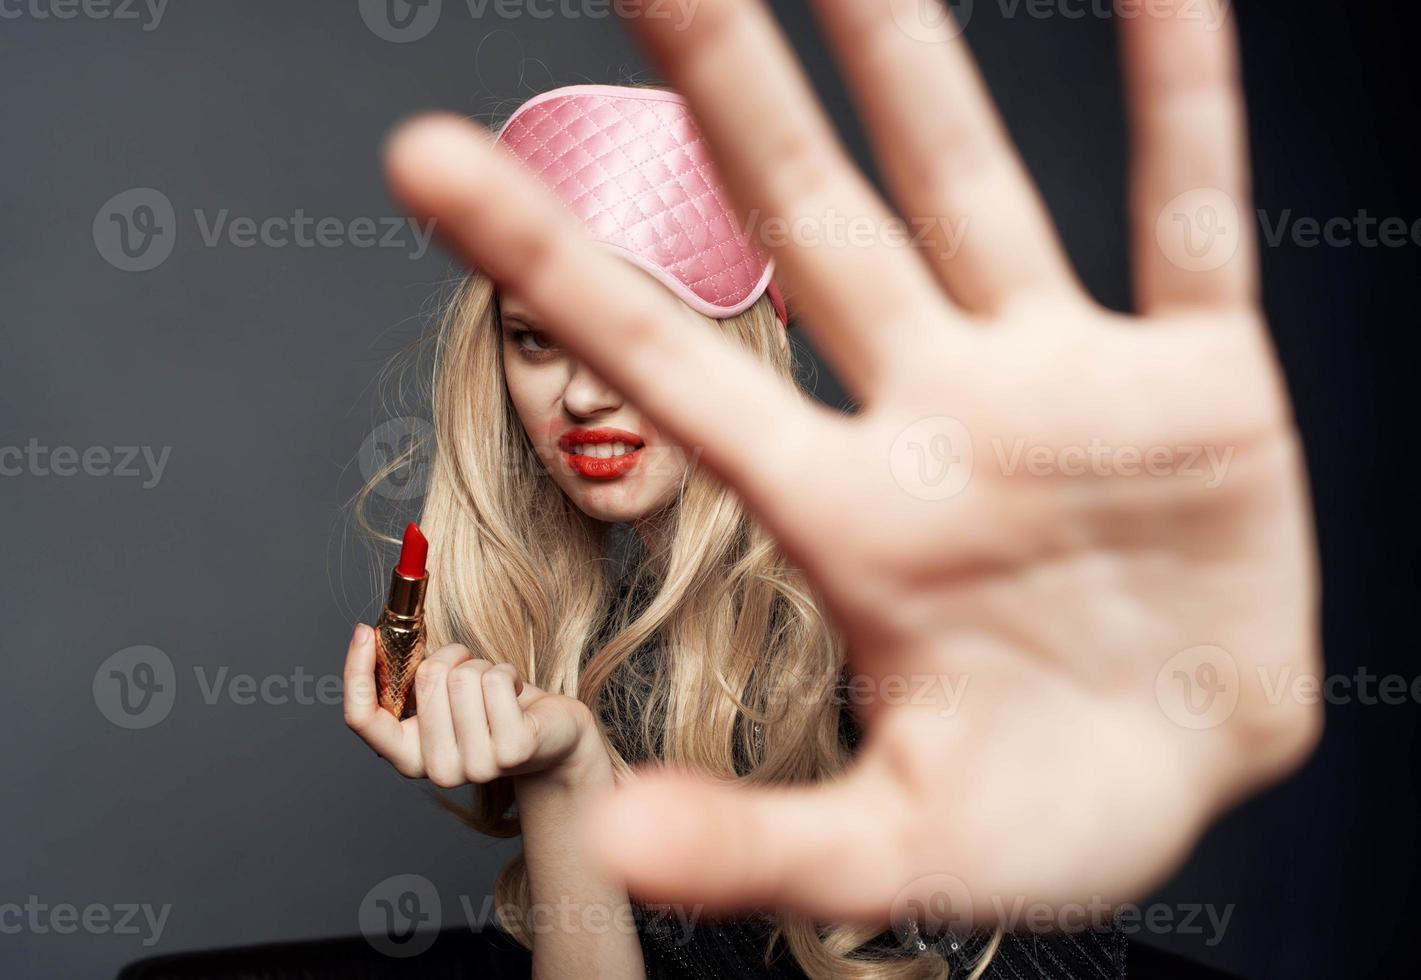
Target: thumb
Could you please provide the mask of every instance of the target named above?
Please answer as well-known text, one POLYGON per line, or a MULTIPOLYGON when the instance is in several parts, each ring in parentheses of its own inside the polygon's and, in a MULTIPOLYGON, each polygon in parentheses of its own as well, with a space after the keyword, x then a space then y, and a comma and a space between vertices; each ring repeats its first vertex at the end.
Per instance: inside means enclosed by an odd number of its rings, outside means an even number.
POLYGON ((809 786, 751 786, 741 781, 716 781, 678 769, 647 769, 595 802, 587 826, 589 851, 609 872, 624 879, 629 892, 642 901, 694 905, 712 914, 772 905, 827 919, 887 923, 895 892, 902 886, 907 864, 897 844, 907 836, 897 830, 905 821, 902 790, 861 766, 836 780, 809 786))

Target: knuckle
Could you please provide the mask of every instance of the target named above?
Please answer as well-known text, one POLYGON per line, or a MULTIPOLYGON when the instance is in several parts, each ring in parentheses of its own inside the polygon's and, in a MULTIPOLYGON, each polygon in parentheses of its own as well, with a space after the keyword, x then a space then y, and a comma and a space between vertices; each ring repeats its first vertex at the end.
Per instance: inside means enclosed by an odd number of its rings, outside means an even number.
POLYGON ((786 202, 818 200, 835 178, 838 168, 843 166, 842 157, 832 144, 826 145, 824 140, 813 134, 800 129, 795 129, 779 139, 772 155, 773 162, 766 175, 770 200, 774 201, 776 207, 788 212, 794 210, 786 202), (834 165, 825 166, 828 160, 834 165))
POLYGON ((499 687, 501 689, 511 687, 518 674, 509 664, 498 664, 486 671, 484 675, 485 684, 499 687))
POLYGON ((428 777, 431 782, 438 787, 447 789, 456 787, 463 784, 464 780, 457 767, 452 767, 442 764, 431 768, 428 777))
POLYGON ((449 670, 448 666, 440 661, 426 658, 416 669, 415 676, 416 684, 426 690, 438 684, 447 674, 449 670))
POLYGON ((461 689, 479 686, 484 672, 475 661, 467 661, 452 669, 449 673, 447 683, 451 689, 461 689))
POLYGON ((441 659, 447 659, 452 660, 470 657, 471 653, 465 645, 457 643, 450 643, 440 648, 436 652, 434 656, 441 659))
POLYGON ((469 782, 482 785, 494 781, 500 774, 496 767, 483 762, 474 762, 466 765, 465 776, 469 782))
POLYGON ((494 752, 495 758, 500 767, 507 769, 521 764, 529 759, 532 754, 532 747, 529 740, 522 738, 499 743, 494 746, 494 752))

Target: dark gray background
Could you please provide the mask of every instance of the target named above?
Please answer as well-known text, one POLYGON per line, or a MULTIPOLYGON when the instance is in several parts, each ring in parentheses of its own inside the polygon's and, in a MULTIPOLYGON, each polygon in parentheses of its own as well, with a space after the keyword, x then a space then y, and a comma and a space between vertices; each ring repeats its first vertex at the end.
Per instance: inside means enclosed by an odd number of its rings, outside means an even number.
MULTIPOLYGON (((418 42, 392 44, 365 26, 357 2, 212 1, 170 4, 153 31, 137 20, 0 18, 0 339, 0 447, 171 447, 162 478, 24 473, 0 477, 4 753, 0 902, 172 906, 159 943, 104 932, 0 931, 0 977, 108 978, 124 962, 157 952, 354 933, 361 899, 391 874, 423 874, 439 889, 446 924, 463 922, 460 895, 479 903, 510 848, 466 832, 346 732, 337 705, 206 697, 195 675, 338 676, 348 631, 380 595, 341 508, 360 480, 356 453, 383 413, 374 379, 385 360, 416 337, 435 296, 457 271, 436 247, 417 261, 395 248, 204 245, 194 215, 384 217, 398 214, 381 185, 376 148, 389 125, 417 108, 445 107, 486 119, 555 84, 627 81, 643 63, 613 18, 472 18, 461 0, 446 0, 439 24, 418 42), (95 246, 94 219, 113 194, 141 186, 160 190, 176 209, 173 254, 150 272, 120 272, 95 246), (95 676, 109 656, 138 644, 159 648, 175 665, 173 708, 159 723, 134 731, 109 723, 95 698, 95 676)), ((1221 943, 1178 930, 1142 938, 1254 977, 1370 975, 1401 961, 1415 861, 1417 705, 1331 706, 1327 742, 1302 774, 1226 819, 1157 899, 1181 915, 1192 903, 1234 908, 1221 943)), ((1396 347, 1417 324, 1407 289, 1417 250, 1281 246, 1264 254, 1269 310, 1309 446, 1326 568, 1329 670, 1413 676, 1416 525, 1408 499, 1417 484, 1412 432, 1392 430, 1386 395, 1404 390, 1396 347)), ((1241 5, 1260 207, 1325 219, 1358 211, 1418 219, 1401 27, 1360 5, 1273 2, 1241 5)), ((1111 306, 1128 303, 1122 188, 1125 145, 1111 23, 1099 17, 1004 17, 999 3, 977 0, 968 33, 1086 281, 1111 306)), ((802 1, 775 4, 852 150, 867 163, 849 108, 802 1)), ((821 397, 840 397, 821 373, 821 397)))

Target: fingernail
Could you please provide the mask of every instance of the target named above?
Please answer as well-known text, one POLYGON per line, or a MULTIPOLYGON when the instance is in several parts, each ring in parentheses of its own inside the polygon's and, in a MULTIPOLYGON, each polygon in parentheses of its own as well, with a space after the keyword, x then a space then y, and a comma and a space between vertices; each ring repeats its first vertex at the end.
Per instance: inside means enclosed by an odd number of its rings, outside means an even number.
POLYGON ((368 641, 372 632, 366 624, 362 623, 357 623, 352 637, 352 643, 361 646, 365 645, 368 641))

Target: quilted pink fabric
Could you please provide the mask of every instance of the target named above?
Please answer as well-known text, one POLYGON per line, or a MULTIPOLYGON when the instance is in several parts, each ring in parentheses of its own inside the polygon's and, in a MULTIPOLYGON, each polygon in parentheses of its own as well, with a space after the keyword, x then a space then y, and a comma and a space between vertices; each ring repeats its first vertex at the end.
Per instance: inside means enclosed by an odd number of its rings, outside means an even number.
POLYGON ((783 323, 786 319, 782 299, 772 281, 773 261, 742 234, 732 207, 715 173, 708 149, 682 96, 668 91, 609 85, 571 85, 544 92, 523 103, 503 125, 497 138, 555 193, 594 236, 661 281, 691 307, 719 319, 743 312, 768 288, 783 323))

